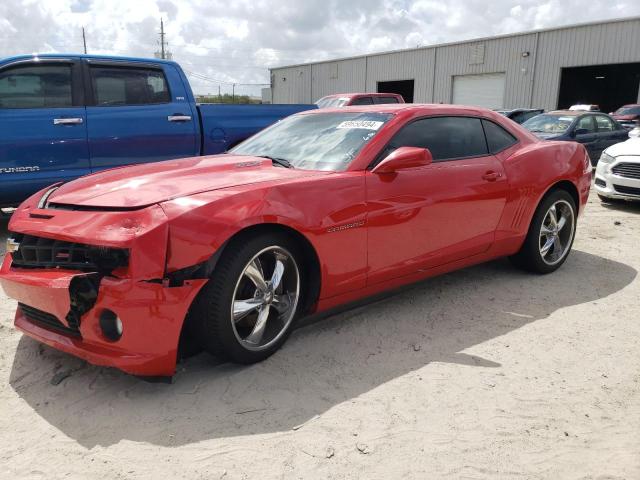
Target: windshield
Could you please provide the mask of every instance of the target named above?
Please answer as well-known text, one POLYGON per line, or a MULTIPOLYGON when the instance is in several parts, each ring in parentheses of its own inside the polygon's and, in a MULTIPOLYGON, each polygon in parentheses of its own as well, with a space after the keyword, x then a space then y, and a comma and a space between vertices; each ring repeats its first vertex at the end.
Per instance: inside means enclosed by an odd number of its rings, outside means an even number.
POLYGON ((319 100, 316 103, 319 109, 324 108, 336 108, 341 107, 348 103, 349 99, 348 97, 324 97, 319 100))
POLYGON ((622 107, 618 109, 615 113, 617 115, 640 115, 640 106, 636 106, 634 107, 622 107))
POLYGON ((245 141, 229 152, 234 154, 267 157, 284 160, 296 168, 311 170, 340 171, 346 169, 360 151, 392 116, 388 114, 352 112, 348 113, 327 113, 295 115, 288 117, 245 141))
POLYGON ((523 123, 522 126, 532 132, 539 133, 547 133, 560 134, 565 132, 569 127, 575 118, 571 116, 564 116, 541 114, 530 119, 523 123))

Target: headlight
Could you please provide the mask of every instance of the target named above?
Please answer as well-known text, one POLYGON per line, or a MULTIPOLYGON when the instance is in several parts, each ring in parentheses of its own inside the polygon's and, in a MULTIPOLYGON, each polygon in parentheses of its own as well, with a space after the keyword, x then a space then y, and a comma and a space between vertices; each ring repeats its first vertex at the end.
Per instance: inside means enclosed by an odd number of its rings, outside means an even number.
POLYGON ((603 152, 599 160, 599 162, 606 163, 604 164, 609 164, 615 161, 615 157, 613 157, 603 152))

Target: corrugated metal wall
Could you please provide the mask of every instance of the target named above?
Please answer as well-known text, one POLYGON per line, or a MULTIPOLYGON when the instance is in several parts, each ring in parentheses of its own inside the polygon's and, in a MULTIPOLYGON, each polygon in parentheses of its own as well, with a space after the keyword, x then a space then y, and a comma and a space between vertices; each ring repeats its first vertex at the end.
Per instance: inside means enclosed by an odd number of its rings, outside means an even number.
POLYGON ((460 75, 504 72, 506 76, 504 108, 525 107, 529 106, 548 109, 556 108, 559 90, 561 67, 567 67, 617 63, 640 62, 640 17, 628 20, 519 34, 506 37, 379 54, 334 61, 272 69, 273 103, 310 103, 327 94, 352 92, 375 92, 379 81, 414 79, 414 102, 452 102, 453 76, 460 75))

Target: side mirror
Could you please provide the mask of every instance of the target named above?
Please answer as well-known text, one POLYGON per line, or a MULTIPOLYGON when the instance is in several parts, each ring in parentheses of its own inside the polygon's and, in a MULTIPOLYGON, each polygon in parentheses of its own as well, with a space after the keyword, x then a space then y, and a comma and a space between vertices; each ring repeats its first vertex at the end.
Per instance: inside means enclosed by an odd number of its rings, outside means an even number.
POLYGON ((397 171, 406 169, 426 166, 432 163, 432 156, 430 151, 426 148, 410 147, 400 147, 391 153, 372 169, 372 173, 380 174, 393 173, 397 171))
POLYGON ((583 135, 591 133, 588 129, 580 128, 579 129, 575 129, 572 136, 575 137, 579 135, 583 135))

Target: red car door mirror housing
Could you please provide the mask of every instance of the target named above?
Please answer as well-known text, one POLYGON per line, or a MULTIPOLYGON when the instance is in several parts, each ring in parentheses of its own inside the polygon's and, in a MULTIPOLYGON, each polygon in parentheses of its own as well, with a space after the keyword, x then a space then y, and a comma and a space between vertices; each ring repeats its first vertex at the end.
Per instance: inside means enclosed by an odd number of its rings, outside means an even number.
POLYGON ((381 174, 393 173, 397 171, 406 169, 426 166, 432 163, 432 156, 430 151, 426 148, 410 147, 400 147, 391 153, 372 169, 372 173, 381 174))

